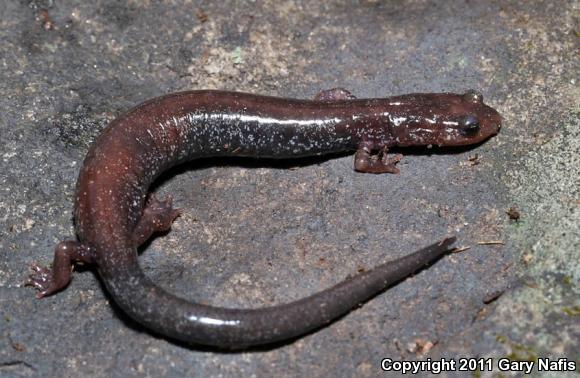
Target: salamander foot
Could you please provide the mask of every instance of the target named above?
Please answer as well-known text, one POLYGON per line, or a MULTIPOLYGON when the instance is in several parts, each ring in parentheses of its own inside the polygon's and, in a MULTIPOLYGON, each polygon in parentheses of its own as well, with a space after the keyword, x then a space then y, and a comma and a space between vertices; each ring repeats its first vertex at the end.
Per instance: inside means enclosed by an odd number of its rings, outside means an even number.
POLYGON ((354 169, 359 172, 380 174, 378 173, 388 173, 399 174, 400 170, 395 165, 402 159, 403 155, 399 154, 393 155, 388 155, 386 146, 380 149, 378 154, 372 154, 371 149, 367 146, 361 146, 356 152, 354 162, 354 169))
POLYGON ((89 263, 93 263, 93 254, 90 249, 76 241, 65 241, 58 244, 55 250, 54 258, 52 268, 44 267, 39 265, 35 262, 30 265, 33 272, 25 283, 26 286, 32 286, 38 289, 37 298, 41 298, 55 293, 61 290, 67 286, 71 280, 73 264, 76 262, 89 263))
POLYGON ((172 199, 169 195, 163 200, 159 200, 152 194, 149 198, 143 211, 141 219, 133 232, 133 240, 136 246, 140 245, 150 238, 153 233, 158 232, 168 231, 171 227, 172 222, 181 214, 181 210, 172 208, 172 199))

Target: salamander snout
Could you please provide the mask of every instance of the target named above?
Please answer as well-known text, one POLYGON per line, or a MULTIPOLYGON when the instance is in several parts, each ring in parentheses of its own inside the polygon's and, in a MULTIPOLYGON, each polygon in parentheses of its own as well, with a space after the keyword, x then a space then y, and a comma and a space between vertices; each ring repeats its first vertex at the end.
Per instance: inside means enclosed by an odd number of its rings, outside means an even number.
POLYGON ((490 127, 493 131, 494 129, 493 135, 498 134, 501 129, 503 120, 501 116, 495 109, 489 108, 491 110, 490 113, 489 117, 490 119, 489 121, 490 127))
POLYGON ((497 134, 501 130, 502 119, 499 113, 494 109, 483 102, 483 96, 480 92, 473 90, 469 90, 463 94, 457 95, 449 95, 445 99, 452 105, 449 107, 441 106, 441 117, 442 121, 438 136, 438 145, 443 146, 459 146, 479 143, 497 134))
POLYGON ((499 133, 502 121, 500 114, 494 109, 486 105, 482 104, 482 106, 475 117, 477 120, 477 128, 475 122, 476 121, 467 117, 465 126, 463 127, 467 130, 471 130, 472 134, 467 134, 463 130, 463 135, 467 137, 473 137, 475 142, 479 142, 484 140, 499 133))

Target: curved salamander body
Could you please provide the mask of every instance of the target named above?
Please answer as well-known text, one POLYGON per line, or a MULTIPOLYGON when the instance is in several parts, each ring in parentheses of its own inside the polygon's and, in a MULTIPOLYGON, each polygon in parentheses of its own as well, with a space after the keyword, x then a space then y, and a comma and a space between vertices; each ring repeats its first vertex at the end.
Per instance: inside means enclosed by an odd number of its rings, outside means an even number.
POLYGON ((52 269, 37 267, 29 282, 40 290, 39 297, 53 294, 66 286, 71 278, 71 265, 76 262, 95 264, 107 288, 120 307, 140 323, 164 335, 193 343, 234 348, 270 343, 298 336, 330 322, 389 286, 443 255, 455 239, 449 238, 408 256, 377 267, 309 297, 284 305, 246 310, 212 307, 183 300, 154 285, 142 272, 138 264, 137 247, 157 231, 167 230, 180 211, 172 208, 170 199, 163 201, 148 196, 148 188, 158 175, 172 166, 196 158, 214 156, 240 156, 286 158, 355 150, 355 170, 372 173, 399 172, 395 165, 401 157, 387 155, 387 147, 425 145, 455 146, 477 143, 498 132, 501 120, 497 112, 484 104, 481 95, 473 91, 462 94, 415 94, 382 99, 355 99, 346 90, 334 89, 320 93, 314 101, 286 99, 220 91, 195 91, 172 94, 147 101, 115 119, 100 136, 87 154, 78 179, 74 214, 78 241, 64 241, 57 246, 52 269))

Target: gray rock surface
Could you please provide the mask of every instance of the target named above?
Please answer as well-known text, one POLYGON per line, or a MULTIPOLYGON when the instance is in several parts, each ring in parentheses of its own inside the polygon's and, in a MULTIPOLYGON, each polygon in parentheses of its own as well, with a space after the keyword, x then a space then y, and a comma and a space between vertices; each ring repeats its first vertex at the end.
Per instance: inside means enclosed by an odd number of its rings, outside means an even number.
POLYGON ((5 0, 0 8, 0 376, 320 376, 380 376, 380 359, 486 357, 530 360, 552 356, 580 359, 579 241, 579 162, 578 22, 572 1, 338 1, 334 2, 268 1, 97 1, 5 0), (366 175, 353 172, 351 155, 276 164, 231 160, 194 162, 166 174, 153 189, 171 195, 184 212, 167 235, 157 238, 142 249, 141 261, 146 274, 164 287, 184 297, 221 306, 254 307, 287 302, 325 288, 358 271, 408 253, 447 234, 458 234, 459 245, 472 248, 450 256, 394 287, 328 327, 284 346, 236 353, 197 349, 160 338, 130 320, 115 306, 91 269, 78 269, 69 288, 55 296, 36 301, 33 289, 23 286, 31 261, 49 264, 56 242, 73 237, 72 206, 76 177, 89 144, 114 117, 143 100, 177 90, 215 88, 303 98, 336 86, 346 87, 359 97, 375 97, 414 92, 481 90, 487 102, 498 109, 506 121, 500 135, 474 149, 405 151, 400 175, 366 175), (520 220, 510 220, 505 212, 512 206, 520 212, 520 220))

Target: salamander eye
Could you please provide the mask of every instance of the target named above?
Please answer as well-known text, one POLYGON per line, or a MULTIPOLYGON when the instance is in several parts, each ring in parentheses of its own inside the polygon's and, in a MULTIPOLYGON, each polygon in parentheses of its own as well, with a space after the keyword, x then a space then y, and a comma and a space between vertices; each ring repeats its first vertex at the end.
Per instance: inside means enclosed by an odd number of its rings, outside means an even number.
POLYGON ((460 123, 460 130, 466 135, 472 135, 478 132, 480 127, 479 120, 473 115, 469 115, 463 119, 460 123))
POLYGON ((483 102, 483 95, 479 92, 475 90, 471 89, 470 88, 463 96, 465 100, 471 102, 475 103, 479 103, 483 102))

